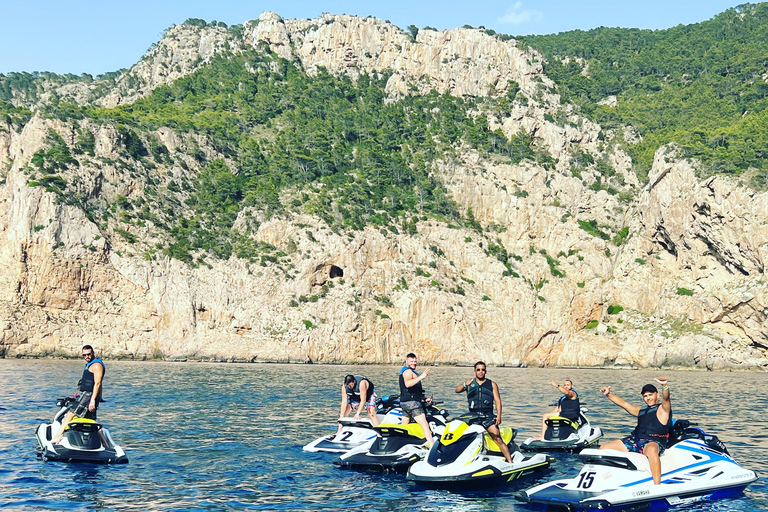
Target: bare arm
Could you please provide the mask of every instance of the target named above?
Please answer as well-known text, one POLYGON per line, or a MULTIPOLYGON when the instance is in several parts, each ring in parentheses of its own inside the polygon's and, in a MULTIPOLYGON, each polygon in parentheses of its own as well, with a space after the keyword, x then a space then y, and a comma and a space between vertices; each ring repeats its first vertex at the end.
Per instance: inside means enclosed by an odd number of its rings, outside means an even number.
POLYGON ((550 384, 557 388, 560 392, 564 394, 570 399, 575 399, 577 396, 576 392, 571 389, 572 390, 568 390, 563 386, 561 386, 554 381, 551 381, 550 384))
POLYGON ((495 424, 498 425, 501 423, 502 415, 502 403, 498 386, 497 386, 496 382, 492 382, 494 401, 495 406, 497 414, 496 413, 495 424))
POLYGON ((471 382, 471 380, 469 380, 463 382, 456 387, 455 392, 458 393, 464 392, 466 391, 468 386, 471 382))
POLYGON ((346 386, 343 383, 341 393, 341 398, 340 411, 339 418, 343 418, 345 411, 346 413, 346 407, 348 400, 346 386))
POLYGON ((428 376, 429 369, 425 369, 421 375, 417 376, 411 369, 407 369, 403 374, 403 379, 406 387, 409 388, 413 386, 428 376))
POLYGON ((94 376, 94 384, 92 396, 88 408, 89 411, 95 411, 97 404, 97 400, 99 399, 101 391, 104 372, 104 367, 100 364, 92 364, 89 369, 94 376))
POLYGON ((630 414, 637 417, 641 407, 630 404, 620 397, 610 392, 610 386, 605 386, 600 389, 600 391, 615 404, 621 407, 630 414))
POLYGON ((359 417, 366 405, 366 401, 365 399, 367 395, 367 390, 368 384, 366 380, 362 380, 359 385, 360 401, 358 408, 354 417, 355 419, 359 419, 359 417))
POLYGON ((657 383, 661 385, 661 392, 662 402, 660 406, 657 410, 657 419, 663 424, 667 424, 671 415, 671 401, 667 377, 659 377, 658 379, 654 379, 657 383))

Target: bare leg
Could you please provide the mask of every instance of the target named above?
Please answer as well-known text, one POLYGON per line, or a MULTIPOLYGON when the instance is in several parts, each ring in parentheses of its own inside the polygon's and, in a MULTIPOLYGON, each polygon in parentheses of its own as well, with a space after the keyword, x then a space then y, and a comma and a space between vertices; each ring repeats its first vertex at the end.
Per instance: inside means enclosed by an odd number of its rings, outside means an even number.
POLYGON ((542 427, 541 434, 533 439, 539 440, 544 438, 547 429, 546 420, 556 415, 560 412, 559 408, 555 408, 542 416, 542 427))
MULTIPOLYGON (((342 416, 343 417, 348 417, 352 406, 348 403, 342 416)), ((337 431, 333 436, 338 435, 341 431, 343 427, 341 423, 339 423, 337 431)))
POLYGON ((499 447, 507 462, 512 463, 512 459, 509 450, 508 446, 506 445, 501 437, 499 428, 495 425, 492 425, 487 428, 487 431, 493 440, 499 447))
POLYGON ((421 426, 423 430, 429 446, 432 446, 433 442, 433 437, 431 431, 427 422, 425 414, 420 414, 414 418, 417 423, 421 426))
POLYGON ((368 410, 368 415, 371 422, 374 427, 379 425, 379 421, 374 407, 369 407, 368 410))
POLYGON ((64 431, 69 422, 72 420, 75 415, 73 412, 69 411, 65 415, 60 428, 52 440, 52 443, 56 444, 60 441, 64 431))
POLYGON ((600 445, 599 449, 612 449, 624 452, 628 452, 628 450, 624 444, 621 440, 615 440, 604 444, 600 445))
POLYGON ((655 485, 659 485, 661 482, 661 465, 659 453, 659 447, 657 443, 653 442, 648 442, 643 448, 643 454, 648 458, 653 480, 655 485))

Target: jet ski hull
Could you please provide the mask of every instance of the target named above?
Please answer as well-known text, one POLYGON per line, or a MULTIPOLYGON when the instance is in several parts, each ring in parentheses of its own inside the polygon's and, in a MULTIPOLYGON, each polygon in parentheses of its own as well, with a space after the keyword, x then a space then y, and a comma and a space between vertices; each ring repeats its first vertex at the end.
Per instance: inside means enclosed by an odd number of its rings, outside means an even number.
POLYGON ((412 465, 408 470, 407 479, 425 487, 442 488, 453 490, 470 490, 493 487, 508 483, 549 467, 552 459, 542 454, 527 457, 518 451, 514 441, 515 431, 508 427, 501 427, 501 436, 511 454, 512 462, 507 462, 503 456, 500 449, 481 425, 476 424, 469 416, 449 423, 440 439, 430 450, 425 459, 412 465))
POLYGON ((660 485, 654 485, 647 458, 641 454, 607 450, 586 449, 579 454, 585 463, 579 474, 575 478, 550 482, 528 489, 518 494, 520 500, 546 509, 576 511, 599 510, 632 510, 661 508, 701 501, 709 501, 737 495, 758 478, 753 471, 740 467, 729 455, 723 444, 714 436, 708 435, 698 429, 687 428, 661 456, 662 476, 660 485))
POLYGON ((579 451, 590 446, 596 445, 603 436, 602 430, 597 427, 592 427, 583 412, 587 410, 583 407, 578 420, 578 428, 568 428, 564 425, 566 421, 557 422, 558 418, 548 420, 548 427, 543 439, 534 439, 532 436, 521 443, 521 449, 528 451, 579 451), (563 431, 567 428, 566 432, 563 431))
MULTIPOLYGON (((426 445, 426 438, 421 426, 415 422, 405 425, 399 424, 382 424, 374 429, 379 435, 367 443, 345 453, 334 463, 342 467, 367 470, 374 470, 398 472, 405 472, 410 465, 423 459, 429 451, 426 445)), ((444 430, 449 415, 447 411, 429 407, 427 417, 428 423, 435 439, 439 439, 444 430)))
POLYGON ((457 471, 456 467, 448 468, 444 471, 438 471, 434 467, 425 468, 426 461, 417 462, 409 469, 407 479, 424 487, 457 490, 475 490, 495 487, 508 484, 514 481, 522 479, 535 473, 546 469, 550 466, 552 459, 543 455, 536 455, 532 457, 524 457, 517 452, 520 458, 514 457, 511 465, 503 457, 493 456, 482 456, 457 471))
POLYGON ((36 437, 39 445, 36 454, 38 458, 44 461, 75 462, 82 462, 102 464, 121 464, 128 463, 128 459, 122 448, 114 443, 108 430, 94 422, 87 423, 84 428, 75 428, 66 430, 59 444, 52 444, 52 433, 55 427, 57 431, 60 425, 57 421, 51 424, 41 424, 36 431, 36 437))

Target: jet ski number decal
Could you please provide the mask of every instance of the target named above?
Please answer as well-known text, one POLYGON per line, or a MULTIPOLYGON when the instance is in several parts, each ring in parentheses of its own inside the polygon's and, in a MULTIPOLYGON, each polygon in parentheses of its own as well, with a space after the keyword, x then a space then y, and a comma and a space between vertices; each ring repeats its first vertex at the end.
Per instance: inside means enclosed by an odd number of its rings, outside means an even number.
POLYGON ((343 433, 341 438, 337 441, 340 442, 348 442, 350 438, 353 434, 353 432, 349 431, 347 431, 343 433))
POLYGON ((593 485, 594 481, 594 477, 597 473, 593 471, 589 471, 591 472, 582 473, 579 478, 579 480, 576 487, 582 489, 588 489, 593 485))

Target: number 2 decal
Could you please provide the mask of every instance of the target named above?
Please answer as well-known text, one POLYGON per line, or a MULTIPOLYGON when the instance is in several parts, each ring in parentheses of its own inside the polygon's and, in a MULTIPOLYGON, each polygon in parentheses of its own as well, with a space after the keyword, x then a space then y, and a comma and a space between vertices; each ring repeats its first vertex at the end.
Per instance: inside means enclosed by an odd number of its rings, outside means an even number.
POLYGON ((340 438, 339 442, 347 442, 353 434, 353 432, 349 431, 347 431, 343 433, 341 438, 340 438))
POLYGON ((590 471, 591 472, 582 473, 577 484, 577 488, 581 488, 586 489, 590 488, 594 482, 594 477, 596 474, 596 472, 590 471))

